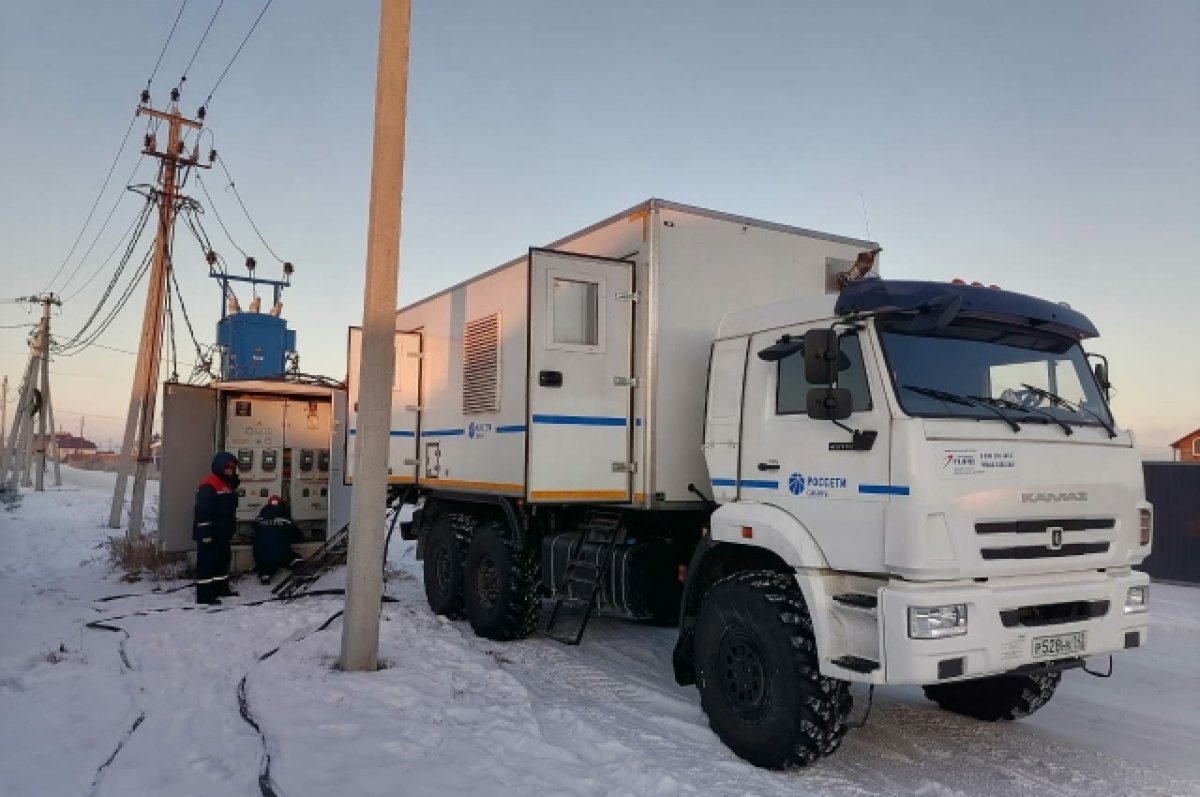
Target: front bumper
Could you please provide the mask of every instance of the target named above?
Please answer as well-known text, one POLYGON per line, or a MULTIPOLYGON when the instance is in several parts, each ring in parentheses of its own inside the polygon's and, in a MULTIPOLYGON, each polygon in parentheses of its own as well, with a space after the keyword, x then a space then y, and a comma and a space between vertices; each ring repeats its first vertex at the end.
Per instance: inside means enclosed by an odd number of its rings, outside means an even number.
POLYGON ((1034 657, 1034 638, 1086 632, 1086 648, 1070 658, 1103 655, 1147 644, 1149 613, 1124 613, 1127 588, 1150 583, 1145 573, 1126 570, 1114 572, 1073 573, 1010 579, 991 579, 988 583, 944 585, 894 581, 879 591, 879 615, 883 639, 882 682, 890 684, 925 684, 997 674, 1024 666, 1055 661, 1053 656, 1034 657), (966 635, 937 639, 911 639, 908 634, 908 607, 937 605, 966 604, 968 620, 966 635), (1097 602, 1108 600, 1108 611, 1102 616, 1043 625, 1014 623, 1014 610, 1076 602, 1097 602))

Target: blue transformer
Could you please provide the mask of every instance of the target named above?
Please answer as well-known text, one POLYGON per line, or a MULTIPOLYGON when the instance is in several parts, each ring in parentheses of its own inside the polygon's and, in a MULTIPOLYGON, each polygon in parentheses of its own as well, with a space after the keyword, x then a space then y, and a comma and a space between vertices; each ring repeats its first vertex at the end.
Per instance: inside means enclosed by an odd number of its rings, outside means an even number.
POLYGON ((285 319, 269 314, 250 312, 237 312, 224 317, 217 323, 217 341, 224 353, 221 369, 221 378, 225 380, 262 378, 280 376, 285 372, 287 354, 296 350, 295 331, 289 330, 285 319))

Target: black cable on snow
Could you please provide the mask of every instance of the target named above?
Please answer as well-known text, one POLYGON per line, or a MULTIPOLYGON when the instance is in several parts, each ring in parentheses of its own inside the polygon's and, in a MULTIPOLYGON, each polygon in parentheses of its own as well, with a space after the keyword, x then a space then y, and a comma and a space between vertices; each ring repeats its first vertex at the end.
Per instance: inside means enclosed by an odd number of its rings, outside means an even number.
MULTIPOLYGON (((146 716, 145 711, 139 708, 137 717, 122 735, 113 751, 108 757, 97 769, 89 789, 89 795, 96 794, 105 771, 113 762, 132 736, 145 720, 146 716)), ((87 625, 87 627, 118 633, 123 635, 118 647, 119 656, 125 669, 131 671, 135 669, 129 659, 125 647, 130 635, 125 629, 98 621, 87 625)))
POLYGON ((262 797, 280 797, 272 786, 270 780, 271 756, 267 744, 266 737, 250 710, 246 690, 247 674, 240 679, 237 689, 237 696, 240 714, 243 720, 255 730, 263 744, 263 756, 258 775, 258 784, 262 797))
POLYGON ((130 726, 121 737, 116 747, 110 755, 100 766, 95 773, 94 778, 89 789, 89 795, 95 795, 99 787, 104 771, 115 759, 132 736, 135 731, 139 728, 144 721, 146 716, 144 711, 141 711, 130 726))

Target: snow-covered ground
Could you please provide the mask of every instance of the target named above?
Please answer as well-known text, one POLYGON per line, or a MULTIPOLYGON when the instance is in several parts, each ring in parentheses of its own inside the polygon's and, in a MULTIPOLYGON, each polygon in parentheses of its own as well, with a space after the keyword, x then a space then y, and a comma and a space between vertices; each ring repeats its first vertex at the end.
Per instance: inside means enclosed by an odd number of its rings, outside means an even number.
MULTIPOLYGON (((181 584, 122 583, 101 553, 113 475, 64 470, 65 487, 24 495, 20 507, 0 515, 0 795, 281 795, 755 795, 1200 795, 1200 589, 1154 586, 1149 648, 1119 656, 1108 681, 1068 672, 1053 702, 1021 723, 983 724, 940 712, 911 688, 879 690, 866 728, 852 731, 838 754, 808 770, 770 773, 747 765, 724 748, 707 726, 694 689, 676 687, 670 671, 674 631, 598 619, 578 649, 540 638, 502 645, 473 637, 467 624, 434 617, 426 607, 411 544, 394 540, 381 635, 385 671, 351 675, 333 669, 340 645, 340 619, 318 630, 342 605, 334 595, 246 606, 270 593, 250 578, 240 583, 242 596, 217 609, 195 609, 181 584), (267 792, 259 785, 266 754, 271 758, 267 792), (114 631, 88 629, 84 624, 105 618, 114 631)), ((338 586, 344 574, 337 570, 318 586, 338 586)))

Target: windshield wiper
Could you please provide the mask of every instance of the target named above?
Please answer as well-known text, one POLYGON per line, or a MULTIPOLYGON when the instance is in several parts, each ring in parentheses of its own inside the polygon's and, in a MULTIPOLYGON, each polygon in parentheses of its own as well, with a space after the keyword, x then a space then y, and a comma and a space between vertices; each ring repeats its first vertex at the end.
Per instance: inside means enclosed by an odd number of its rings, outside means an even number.
POLYGON ((945 402, 964 406, 981 407, 993 412, 1015 432, 1019 432, 1021 427, 1010 417, 997 407, 989 403, 967 396, 924 386, 902 385, 905 389, 945 402))
POLYGON ((1081 405, 1076 405, 1056 394, 1046 390, 1023 382, 1022 387, 1050 401, 1052 405, 1060 406, 1076 413, 1085 413, 1095 419, 1106 431, 1111 439, 1118 436, 1114 428, 1099 415, 1090 409, 1081 405))
POLYGON ((999 407, 1040 415, 1048 419, 1060 427, 1068 436, 1073 434, 1073 428, 1049 412, 1036 407, 1025 407, 1018 403, 1002 398, 979 396, 970 396, 970 398, 999 407))

